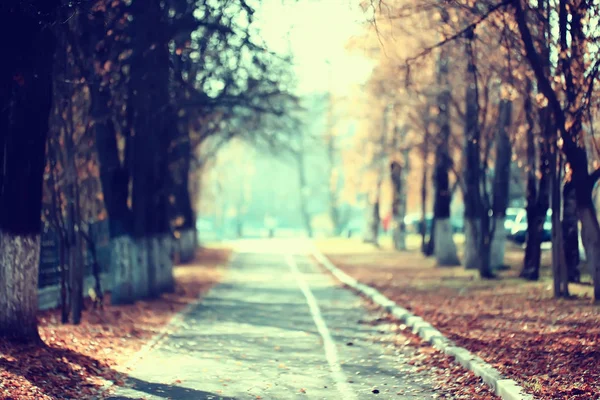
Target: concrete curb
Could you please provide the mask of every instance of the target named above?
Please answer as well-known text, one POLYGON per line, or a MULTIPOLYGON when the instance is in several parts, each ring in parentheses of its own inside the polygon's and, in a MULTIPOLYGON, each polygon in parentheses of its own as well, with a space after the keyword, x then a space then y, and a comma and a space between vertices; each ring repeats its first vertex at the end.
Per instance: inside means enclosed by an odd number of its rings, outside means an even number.
MULTIPOLYGON (((202 301, 206 296, 203 296, 188 305, 181 311, 174 315, 164 327, 156 334, 128 361, 123 365, 119 366, 121 369, 130 370, 143 358, 152 350, 156 347, 166 338, 172 333, 176 331, 179 325, 187 315, 189 315, 196 307, 200 305, 202 301)), ((115 386, 115 382, 107 380, 98 393, 101 395, 106 395, 108 390, 115 386)), ((236 257, 236 253, 234 252, 226 264, 233 262, 236 257)))
POLYGON ((339 269, 315 247, 313 253, 315 259, 341 282, 357 291, 379 305, 409 327, 416 334, 444 353, 452 357, 465 368, 481 378, 492 390, 498 396, 505 400, 534 400, 533 396, 525 393, 523 388, 514 380, 503 377, 500 372, 487 363, 464 348, 459 347, 431 325, 420 317, 416 316, 407 310, 399 306, 375 289, 359 282, 339 269))

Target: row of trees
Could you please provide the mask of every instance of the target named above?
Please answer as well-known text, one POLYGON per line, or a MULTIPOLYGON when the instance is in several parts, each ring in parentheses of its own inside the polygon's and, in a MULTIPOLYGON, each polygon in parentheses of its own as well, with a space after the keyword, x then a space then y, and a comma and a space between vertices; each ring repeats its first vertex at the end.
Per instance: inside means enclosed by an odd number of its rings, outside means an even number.
MULTIPOLYGON (((156 296, 173 289, 172 256, 176 250, 184 262, 194 256, 196 219, 190 191, 190 176, 205 164, 201 148, 210 140, 214 151, 236 135, 255 144, 268 146, 279 141, 287 110, 296 103, 289 93, 288 61, 268 51, 258 37, 254 22, 254 9, 243 0, 227 2, 179 0, 147 1, 96 0, 87 3, 62 0, 10 0, 0 5, 0 24, 6 61, 1 65, 0 110, 0 203, 0 336, 21 340, 37 340, 37 283, 42 216, 59 236, 62 279, 63 322, 79 323, 83 307, 84 247, 94 245, 89 226, 98 219, 109 219, 111 258, 111 302, 119 304, 156 296)), ((103 293, 97 278, 96 295, 103 293)))
MULTIPOLYGON (((597 83, 600 61, 596 47, 599 39, 599 4, 594 1, 541 0, 534 2, 515 0, 493 1, 437 1, 377 0, 364 5, 371 18, 365 37, 350 44, 372 56, 377 65, 368 85, 371 109, 362 138, 376 148, 365 167, 377 176, 371 180, 371 228, 366 239, 377 240, 382 178, 389 174, 394 188, 393 212, 396 230, 401 231, 410 160, 421 157, 423 209, 424 218, 429 175, 433 181, 433 229, 428 241, 423 236, 423 252, 435 256, 440 266, 458 265, 459 261, 450 220, 450 206, 453 194, 461 192, 465 207, 465 249, 462 261, 466 268, 478 269, 482 278, 492 278, 503 264, 505 243, 504 223, 515 162, 519 165, 525 177, 528 229, 526 249, 521 276, 527 279, 539 279, 542 233, 547 211, 552 209, 552 260, 556 296, 568 296, 568 282, 579 281, 579 222, 588 270, 593 277, 595 298, 600 298, 600 229, 592 195, 600 173, 594 160, 598 155, 594 134, 594 122, 598 109, 597 83)), ((405 247, 401 240, 394 240, 397 249, 405 247)))

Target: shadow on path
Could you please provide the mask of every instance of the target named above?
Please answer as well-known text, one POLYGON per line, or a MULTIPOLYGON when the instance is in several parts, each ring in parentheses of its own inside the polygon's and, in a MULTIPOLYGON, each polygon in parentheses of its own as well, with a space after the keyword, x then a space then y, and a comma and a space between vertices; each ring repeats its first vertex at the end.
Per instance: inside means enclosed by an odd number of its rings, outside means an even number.
MULTIPOLYGON (((224 397, 218 394, 193 389, 180 386, 165 384, 154 383, 130 377, 126 381, 126 386, 138 392, 143 392, 150 395, 166 399, 189 400, 237 400, 233 397, 224 397)), ((107 400, 128 400, 139 399, 139 396, 128 397, 130 396, 112 396, 107 398, 107 400)))

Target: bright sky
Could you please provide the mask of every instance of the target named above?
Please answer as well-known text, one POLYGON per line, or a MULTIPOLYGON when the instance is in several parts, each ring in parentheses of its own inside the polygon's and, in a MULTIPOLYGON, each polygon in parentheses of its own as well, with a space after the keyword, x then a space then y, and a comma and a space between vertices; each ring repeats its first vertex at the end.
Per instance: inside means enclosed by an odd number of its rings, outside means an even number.
POLYGON ((350 85, 364 82, 368 78, 373 64, 357 52, 349 53, 344 49, 348 39, 361 33, 360 23, 366 20, 356 0, 264 0, 256 16, 263 36, 271 49, 285 53, 290 49, 293 54, 299 94, 305 94, 317 91, 333 91, 340 94, 345 92, 350 85))

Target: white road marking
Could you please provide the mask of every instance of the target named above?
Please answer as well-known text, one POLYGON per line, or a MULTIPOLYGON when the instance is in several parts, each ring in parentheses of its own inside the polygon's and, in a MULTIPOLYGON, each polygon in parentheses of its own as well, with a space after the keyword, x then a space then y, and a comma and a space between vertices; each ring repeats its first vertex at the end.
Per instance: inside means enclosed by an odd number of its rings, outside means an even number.
POLYGON ((333 379, 344 400, 358 400, 347 381, 347 378, 340 364, 335 343, 327 326, 323 318, 319 307, 317 301, 305 280, 296 263, 292 256, 289 253, 286 257, 286 261, 292 271, 295 275, 298 284, 305 297, 315 324, 323 340, 324 349, 326 358, 331 370, 333 379))

